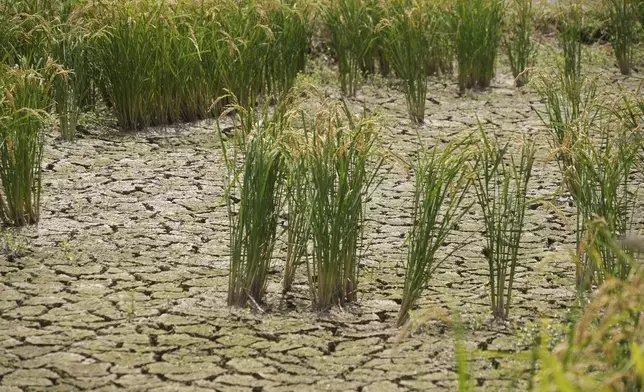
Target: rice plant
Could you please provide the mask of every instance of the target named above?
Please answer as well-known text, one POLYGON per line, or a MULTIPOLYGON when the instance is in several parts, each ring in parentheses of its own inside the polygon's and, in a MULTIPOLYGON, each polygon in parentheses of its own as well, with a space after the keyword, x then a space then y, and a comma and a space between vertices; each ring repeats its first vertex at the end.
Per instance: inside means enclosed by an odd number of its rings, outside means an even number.
POLYGON ((454 310, 452 318, 452 323, 454 331, 454 347, 457 373, 458 375, 458 392, 470 392, 475 391, 472 374, 468 362, 468 352, 466 348, 464 336, 465 334, 462 320, 459 310, 454 310))
POLYGON ((427 80, 432 53, 430 49, 433 45, 433 37, 435 33, 436 25, 433 11, 428 2, 421 0, 397 0, 389 5, 385 17, 383 30, 384 30, 383 44, 387 58, 398 77, 402 78, 409 116, 414 123, 422 123, 424 119, 427 90, 427 80))
POLYGON ((458 66, 458 84, 461 92, 474 87, 484 88, 489 86, 493 77, 498 49, 502 36, 503 12, 503 3, 498 0, 455 0, 455 13, 452 23, 455 50, 458 66))
POLYGON ((33 68, 44 67, 46 64, 51 36, 52 21, 55 15, 55 11, 59 6, 58 1, 44 2, 18 0, 16 1, 5 1, 0 4, 0 56, 7 64, 20 66, 24 68, 33 68))
POLYGON ((562 70, 548 75, 540 75, 535 81, 536 90, 546 99, 546 111, 539 114, 551 133, 551 145, 554 149, 566 189, 572 196, 576 209, 577 281, 579 290, 587 290, 594 284, 600 284, 608 277, 625 277, 628 272, 627 266, 617 264, 613 253, 607 248, 602 248, 602 266, 594 265, 582 246, 584 237, 590 235, 587 231, 587 223, 597 218, 605 219, 610 230, 616 235, 624 235, 628 233, 634 206, 634 201, 629 176, 637 160, 641 144, 641 135, 637 129, 639 118, 637 103, 624 94, 625 104, 611 113, 604 113, 597 97, 597 86, 594 80, 584 76, 576 78, 567 76, 562 70))
POLYGON ((37 223, 39 219, 41 185, 41 168, 44 138, 43 131, 43 123, 49 104, 50 81, 34 70, 10 69, 0 69, 0 144, 0 179, 3 191, 0 195, 0 218, 6 225, 21 226, 37 223))
POLYGON ((558 40, 563 51, 564 61, 564 72, 566 77, 572 80, 577 79, 581 74, 581 65, 582 57, 581 53, 582 41, 582 34, 584 18, 584 11, 580 2, 576 0, 564 6, 561 6, 559 20, 560 23, 558 40))
POLYGON ((91 89, 92 69, 90 47, 91 37, 89 33, 81 23, 70 16, 71 8, 53 28, 51 49, 53 58, 65 68, 67 72, 60 72, 54 82, 54 97, 56 104, 56 110, 59 117, 59 124, 61 135, 64 140, 70 141, 74 139, 79 116, 81 111, 88 100, 91 89))
POLYGON ((572 163, 571 150, 581 134, 586 134, 598 116, 600 107, 597 101, 597 85, 595 80, 587 76, 577 77, 570 77, 562 68, 542 73, 535 78, 532 84, 538 93, 545 101, 545 110, 537 113, 550 133, 550 145, 555 152, 558 165, 563 174, 572 163))
POLYGON ((440 1, 436 2, 430 2, 431 6, 432 18, 435 22, 435 27, 432 42, 430 49, 428 71, 429 75, 434 75, 451 74, 453 71, 454 54, 453 41, 451 31, 452 15, 452 11, 449 7, 449 1, 440 1))
POLYGON ((638 157, 641 146, 641 136, 628 129, 615 129, 614 123, 600 124, 596 134, 583 135, 572 148, 572 164, 564 174, 576 207, 577 265, 577 284, 580 291, 588 290, 594 285, 600 285, 612 277, 624 279, 630 274, 630 264, 623 263, 621 258, 598 236, 590 230, 590 223, 597 219, 603 220, 608 231, 613 236, 626 236, 631 233, 633 218, 636 208, 636 196, 630 176, 638 157), (595 250, 590 253, 584 244, 590 238, 594 239, 595 250), (593 253, 597 253, 602 257, 596 258, 593 253))
POLYGON ((507 320, 512 302, 512 291, 523 231, 528 188, 535 157, 535 147, 534 142, 523 141, 518 161, 509 151, 509 143, 500 144, 498 140, 490 140, 480 126, 482 137, 481 150, 476 162, 476 174, 475 187, 478 201, 483 213, 483 219, 485 226, 486 245, 483 252, 487 259, 489 270, 491 307, 494 318, 507 320))
POLYGON ((386 58, 382 52, 382 35, 378 30, 378 26, 384 16, 385 11, 385 7, 381 4, 381 0, 362 0, 363 5, 362 5, 369 14, 368 16, 369 24, 372 28, 373 40, 367 52, 364 56, 360 69, 363 75, 374 74, 377 72, 377 67, 381 65, 384 60, 384 68, 387 68, 388 64, 386 58))
POLYGON ((160 12, 160 7, 154 12, 136 12, 125 5, 112 11, 110 23, 104 35, 97 39, 96 43, 97 59, 100 64, 102 79, 107 85, 103 88, 109 96, 109 101, 113 104, 116 116, 121 127, 127 130, 142 128, 151 125, 152 99, 154 92, 154 74, 157 73, 154 67, 155 40, 159 37, 152 33, 156 25, 156 13, 160 12))
POLYGON ((606 0, 611 36, 612 47, 615 54, 620 71, 624 75, 629 75, 631 71, 633 59, 633 49, 637 38, 638 30, 638 20, 637 7, 641 0, 606 0))
POLYGON ((412 165, 415 176, 415 188, 412 211, 412 226, 407 237, 408 245, 407 261, 405 267, 405 280, 401 305, 398 315, 397 323, 400 327, 408 320, 410 311, 416 303, 437 269, 447 257, 437 258, 436 254, 440 250, 456 223, 458 223, 471 206, 463 206, 466 194, 471 182, 471 177, 464 166, 470 155, 461 150, 464 143, 453 141, 443 148, 434 147, 431 151, 424 149, 419 152, 416 162, 412 165))
POLYGON ((619 122, 632 131, 641 133, 644 128, 644 97, 642 94, 642 87, 644 87, 644 82, 634 92, 628 92, 622 91, 622 98, 619 104, 612 108, 611 113, 619 122))
POLYGON ((228 211, 230 234, 230 267, 229 274, 228 305, 243 307, 250 301, 256 306, 264 299, 268 273, 270 268, 277 235, 278 217, 285 201, 285 162, 280 139, 285 126, 284 119, 277 116, 269 116, 268 111, 258 114, 252 109, 244 109, 240 105, 230 109, 240 112, 249 111, 246 117, 253 120, 243 126, 250 131, 238 135, 229 149, 222 135, 222 150, 227 171, 226 182, 226 202, 228 211))
POLYGON ((335 0, 322 5, 322 14, 329 36, 330 44, 338 64, 341 89, 343 94, 350 97, 355 96, 360 82, 360 72, 368 55, 373 48, 376 40, 374 14, 372 9, 374 2, 369 0, 335 0))
POLYGON ((76 90, 69 85, 73 83, 71 80, 74 76, 72 70, 65 73, 61 73, 55 82, 55 92, 56 110, 58 114, 60 134, 63 140, 72 141, 75 137, 76 129, 80 112, 80 107, 78 103, 76 90))
MULTIPOLYGON (((270 40, 273 35, 268 26, 269 20, 260 3, 252 1, 240 3, 233 0, 228 0, 218 7, 217 19, 221 26, 221 36, 220 41, 225 45, 219 49, 218 55, 220 59, 218 66, 224 87, 237 97, 238 103, 242 106, 248 108, 255 105, 259 94, 266 91, 265 69, 270 48, 270 40)), ((294 49, 297 57, 297 48, 282 48, 289 51, 294 49)), ((289 34, 285 38, 292 40, 296 38, 289 34)), ((289 64, 289 67, 298 66, 297 64, 289 64)), ((282 72, 278 68, 275 72, 282 72)), ((292 44, 287 41, 285 45, 292 44)))
MULTIPOLYGON (((539 366, 534 378, 535 390, 586 391, 595 390, 639 392, 644 386, 644 320, 641 316, 644 311, 644 270, 640 270, 627 280, 615 279, 608 280, 597 291, 588 305, 580 316, 569 328, 568 335, 563 341, 553 348, 545 327, 540 333, 543 337, 540 345, 536 349, 539 366)), ((617 250, 621 249, 622 244, 611 238, 609 246, 617 250)), ((634 261, 627 255, 623 254, 624 263, 629 263, 634 261)), ((605 230, 598 221, 598 231, 605 230)))
POLYGON ((345 105, 342 109, 337 105, 327 104, 325 109, 318 113, 312 129, 305 129, 310 138, 312 148, 307 163, 310 175, 310 183, 308 188, 310 205, 310 224, 313 249, 307 265, 307 270, 312 301, 316 309, 325 310, 334 305, 343 306, 346 302, 356 302, 359 279, 359 265, 365 220, 364 210, 367 200, 379 183, 376 176, 383 163, 383 157, 378 158, 378 139, 371 120, 365 119, 356 120, 345 105))
POLYGON ((288 208, 287 237, 287 245, 285 266, 283 282, 283 292, 287 292, 291 289, 297 269, 305 260, 307 256, 307 250, 310 234, 310 212, 307 188, 309 181, 306 152, 292 152, 293 155, 289 164, 288 175, 286 189, 288 208))
POLYGON ((508 58, 513 75, 515 79, 515 86, 520 87, 526 84, 529 78, 528 70, 534 63, 536 48, 531 38, 533 29, 532 14, 532 0, 514 0, 508 14, 510 27, 510 36, 506 36, 503 41, 506 54, 508 58))
POLYGON ((110 18, 95 46, 103 88, 113 105, 120 125, 125 129, 138 129, 153 125, 195 120, 213 114, 213 104, 225 89, 237 97, 237 103, 247 108, 255 104, 255 96, 265 90, 266 51, 271 34, 267 27, 267 17, 257 3, 218 2, 200 7, 184 3, 171 4, 143 1, 123 4, 103 11, 110 18))
POLYGON ((192 73, 195 82, 200 84, 199 89, 192 90, 200 92, 193 97, 194 104, 204 109, 199 115, 204 116, 217 116, 229 102, 226 97, 226 91, 240 91, 240 88, 230 86, 226 84, 225 72, 233 72, 228 67, 235 50, 230 45, 229 40, 222 39, 222 27, 219 20, 220 15, 218 6, 205 2, 203 6, 191 12, 191 19, 188 25, 193 31, 194 46, 199 49, 198 56, 198 64, 194 65, 195 69, 192 73))
POLYGON ((269 43, 270 47, 267 55, 266 68, 268 88, 269 92, 282 95, 288 92, 293 86, 298 73, 304 71, 310 39, 310 30, 308 26, 310 22, 311 7, 303 2, 299 2, 295 0, 277 2, 269 11, 268 17, 273 38, 269 43))

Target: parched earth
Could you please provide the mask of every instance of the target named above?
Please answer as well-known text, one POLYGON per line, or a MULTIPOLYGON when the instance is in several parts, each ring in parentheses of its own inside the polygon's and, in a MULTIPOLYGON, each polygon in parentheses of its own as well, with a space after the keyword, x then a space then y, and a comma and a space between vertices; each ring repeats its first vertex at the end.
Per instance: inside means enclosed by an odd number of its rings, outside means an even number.
MULTIPOLYGON (((394 327, 402 290, 405 235, 409 227, 413 179, 402 164, 390 160, 382 172, 383 182, 368 206, 368 250, 361 265, 360 300, 356 306, 320 314, 311 310, 304 273, 299 274, 293 293, 282 297, 280 283, 282 267, 278 261, 272 271, 268 299, 260 308, 239 310, 226 308, 228 238, 226 210, 222 203, 224 173, 215 123, 207 121, 124 135, 112 128, 92 126, 73 144, 50 139, 46 148, 41 224, 5 238, 5 254, 0 257, 0 392, 75 390, 357 391, 452 390, 458 388, 453 333, 449 314, 458 309, 464 324, 464 343, 471 355, 470 369, 476 385, 487 391, 507 390, 515 380, 525 386, 527 363, 492 352, 524 351, 530 345, 530 332, 543 318, 561 322, 574 302, 574 268, 569 252, 574 239, 572 211, 567 198, 550 198, 560 182, 555 163, 551 162, 545 132, 535 111, 543 108, 535 94, 516 90, 503 67, 492 88, 459 96, 453 80, 432 79, 427 105, 427 120, 418 132, 430 146, 476 127, 478 117, 487 130, 516 143, 526 134, 536 139, 540 149, 529 196, 547 198, 559 211, 536 201, 529 207, 511 318, 507 323, 492 322, 488 303, 487 266, 482 254, 481 214, 475 206, 460 224, 444 250, 463 240, 469 243, 446 260, 433 279, 420 304, 418 328, 402 331, 394 327)), ((408 122, 402 94, 382 83, 365 86, 351 105, 358 113, 363 107, 380 115, 383 144, 404 157, 417 148, 416 129, 408 122)), ((607 91, 617 92, 616 79, 634 88, 638 77, 623 79, 609 66, 601 71, 607 91)), ((338 95, 335 86, 323 86, 331 95, 338 95)))

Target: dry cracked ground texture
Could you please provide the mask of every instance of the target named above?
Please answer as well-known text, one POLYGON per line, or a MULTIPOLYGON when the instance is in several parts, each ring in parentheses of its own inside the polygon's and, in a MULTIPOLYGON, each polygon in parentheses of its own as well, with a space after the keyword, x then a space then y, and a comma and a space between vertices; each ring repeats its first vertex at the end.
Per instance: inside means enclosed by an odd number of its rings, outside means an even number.
MULTIPOLYGON (((216 128, 212 122, 205 122, 124 135, 106 127, 95 127, 73 144, 49 140, 44 165, 43 209, 40 225, 21 231, 30 248, 23 257, 2 256, 0 260, 0 388, 1 392, 98 390, 349 391, 455 390, 457 383, 451 326, 439 317, 402 341, 394 324, 403 281, 404 237, 409 227, 413 182, 402 165, 390 161, 383 172, 383 182, 368 207, 370 248, 361 265, 361 299, 357 306, 324 314, 313 313, 307 301, 304 275, 299 275, 294 293, 284 298, 279 295, 281 266, 275 265, 264 312, 228 309, 224 304, 227 285, 227 217, 222 202, 222 171, 216 128)), ((511 322, 502 324, 489 321, 486 263, 481 253, 483 243, 481 217, 476 207, 461 223, 450 244, 466 240, 470 243, 447 259, 434 278, 419 307, 432 311, 460 309, 466 328, 465 345, 473 354, 471 370, 478 386, 488 390, 505 390, 525 364, 480 352, 525 350, 529 341, 519 331, 542 318, 563 319, 573 300, 572 279, 575 272, 568 253, 573 239, 571 209, 565 198, 551 200, 564 214, 558 214, 540 204, 532 204, 528 212, 511 322)), ((518 92, 507 78, 498 77, 491 89, 459 97, 453 81, 432 81, 425 124, 419 132, 430 145, 475 127, 478 117, 488 130, 516 143, 524 133, 536 138, 541 148, 530 193, 534 197, 550 195, 560 183, 555 164, 548 161, 547 141, 535 110, 543 107, 534 94, 518 92)), ((390 88, 367 86, 352 104, 357 112, 363 106, 382 115, 382 139, 390 149, 406 156, 416 148, 416 132, 406 118, 403 95, 390 88)), ((622 79, 606 68, 602 73, 607 91, 617 92, 616 79, 634 88, 638 78, 622 79)))

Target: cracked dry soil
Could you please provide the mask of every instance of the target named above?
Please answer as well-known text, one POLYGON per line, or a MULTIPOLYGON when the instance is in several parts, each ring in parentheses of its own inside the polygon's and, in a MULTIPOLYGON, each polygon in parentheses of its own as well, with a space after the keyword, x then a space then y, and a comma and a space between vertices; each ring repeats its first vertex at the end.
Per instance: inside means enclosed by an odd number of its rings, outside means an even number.
MULTIPOLYGON (((21 257, 0 256, 0 392, 100 390, 165 391, 408 391, 454 390, 458 386, 451 328, 445 317, 437 317, 403 340, 394 325, 403 283, 404 237, 409 227, 413 180, 402 165, 391 160, 382 172, 383 182, 368 206, 368 241, 371 245, 361 265, 360 301, 355 307, 323 314, 312 312, 308 303, 305 276, 299 274, 293 293, 284 298, 280 294, 281 264, 273 268, 265 312, 226 308, 228 240, 226 209, 222 204, 223 182, 216 127, 212 120, 125 135, 99 126, 71 145, 49 139, 44 162, 43 210, 39 226, 21 230, 31 248, 21 257)), ((458 308, 465 324, 465 347, 473 354, 470 369, 477 385, 484 390, 507 390, 515 379, 524 384, 527 364, 485 352, 528 350, 530 341, 521 337, 521 331, 542 318, 562 320, 573 301, 574 267, 568 254, 574 239, 571 205, 566 198, 550 199, 564 214, 558 214, 538 203, 529 207, 510 323, 504 324, 490 322, 486 263, 481 252, 483 245, 481 214, 475 206, 449 240, 470 242, 446 260, 433 279, 419 307, 437 313, 458 308)), ((452 80, 432 80, 429 92, 426 122, 419 133, 429 146, 477 126, 477 116, 487 129, 516 142, 525 134, 535 137, 540 148, 529 196, 548 197, 560 184, 556 164, 549 159, 545 130, 534 110, 543 107, 534 93, 517 91, 502 68, 492 88, 460 97, 452 80)), ((390 88, 366 86, 351 104, 356 113, 364 108, 381 113, 383 144, 405 157, 417 148, 416 130, 408 122, 402 94, 390 88)), ((615 79, 634 89, 638 78, 623 79, 608 67, 601 71, 605 91, 616 93, 615 79)))

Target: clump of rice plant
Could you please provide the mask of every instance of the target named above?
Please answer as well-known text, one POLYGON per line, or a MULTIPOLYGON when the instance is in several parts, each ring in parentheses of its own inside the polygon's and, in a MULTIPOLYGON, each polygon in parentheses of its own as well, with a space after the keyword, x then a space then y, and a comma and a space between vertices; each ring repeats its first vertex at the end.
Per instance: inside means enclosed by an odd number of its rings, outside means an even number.
POLYGON ((529 78, 528 70, 534 63, 536 49, 531 37, 533 29, 532 12, 532 0, 514 0, 508 14, 510 26, 510 35, 504 38, 504 46, 515 81, 515 86, 520 87, 526 84, 529 78))
POLYGON ((453 42, 451 31, 452 15, 452 11, 449 7, 449 1, 440 1, 438 2, 430 2, 430 8, 435 24, 434 34, 430 51, 428 70, 430 75, 451 74, 453 71, 454 53, 453 42))
POLYGON ((298 73, 304 70, 309 43, 310 33, 309 28, 311 8, 304 3, 293 0, 277 2, 269 11, 268 19, 273 38, 270 43, 266 64, 267 80, 269 92, 274 92, 278 95, 282 95, 290 90, 293 86, 298 73))
MULTIPOLYGON (((125 4, 112 11, 110 23, 103 35, 96 40, 97 59, 101 73, 101 79, 105 84, 104 91, 108 94, 108 98, 113 106, 120 126, 127 130, 144 128, 152 124, 152 100, 154 95, 155 75, 161 75, 161 71, 155 64, 156 46, 160 37, 154 32, 161 28, 156 26, 156 17, 161 7, 153 12, 136 12, 125 4)), ((166 38, 160 42, 167 42, 166 38)))
POLYGON ((560 9, 559 24, 559 34, 558 39, 564 55, 564 72, 566 77, 573 80, 578 78, 581 74, 581 65, 582 57, 581 53, 583 24, 584 20, 584 11, 580 2, 572 2, 560 9))
MULTIPOLYGON (((627 280, 611 279, 605 282, 594 295, 591 301, 580 316, 570 327, 567 338, 552 349, 551 340, 546 331, 547 325, 541 332, 541 344, 536 348, 537 358, 539 365, 534 378, 536 390, 586 391, 595 390, 640 392, 644 386, 644 319, 641 314, 644 310, 644 268, 627 280)), ((597 222, 597 230, 606 232, 610 247, 618 250, 622 248, 622 244, 615 240, 601 223, 597 222)), ((621 254, 624 263, 634 262, 627 254, 621 254)))
POLYGON ((637 37, 638 29, 638 21, 637 6, 642 0, 606 0, 611 36, 612 46, 620 71, 624 75, 629 75, 631 71, 633 59, 633 49, 637 37))
POLYGON ((69 141, 74 140, 79 115, 85 104, 91 91, 92 66, 91 62, 92 58, 90 51, 90 35, 82 24, 72 18, 67 14, 65 19, 54 26, 52 37, 52 54, 56 61, 67 70, 58 74, 54 82, 54 96, 61 135, 64 140, 69 141))
POLYGON ((451 142, 443 148, 434 147, 431 151, 424 149, 419 152, 416 162, 412 165, 415 177, 415 188, 412 211, 412 227, 409 232, 407 240, 409 244, 407 256, 403 294, 397 321, 399 327, 409 319, 409 312, 415 305, 436 270, 446 258, 437 259, 436 254, 443 245, 456 223, 458 223, 471 206, 462 206, 467 191, 471 183, 471 178, 465 167, 469 155, 461 150, 463 143, 451 142))
POLYGON ((56 109, 59 119, 59 126, 62 139, 70 142, 74 139, 80 113, 80 108, 78 99, 77 90, 72 86, 75 75, 73 71, 69 70, 67 72, 61 73, 55 82, 55 86, 54 95, 56 103, 56 109))
POLYGON ((365 60, 373 48, 376 38, 375 30, 376 26, 373 17, 374 13, 372 9, 374 2, 369 0, 334 0, 322 6, 322 14, 329 36, 330 44, 338 64, 341 89, 343 94, 350 97, 355 96, 360 80, 361 67, 365 64, 365 60))
POLYGON ((285 200, 285 180, 286 170, 281 138, 288 121, 279 114, 270 116, 265 108, 260 116, 252 109, 248 110, 236 105, 230 108, 241 113, 246 119, 242 127, 245 131, 236 136, 230 150, 222 137, 222 150, 227 171, 226 182, 226 201, 228 212, 230 232, 230 267, 229 274, 228 305, 243 307, 250 301, 257 306, 264 298, 267 280, 277 236, 278 217, 285 200))
POLYGON ((44 138, 43 129, 43 121, 50 103, 49 98, 50 81, 37 71, 29 69, 8 69, 2 68, 0 74, 0 179, 3 191, 0 195, 0 218, 6 225, 21 226, 37 223, 39 219, 41 185, 41 169, 44 138))
POLYGON ((580 290, 588 290, 594 285, 600 285, 611 278, 625 279, 629 276, 631 265, 625 262, 604 242, 604 238, 591 231, 590 223, 597 219, 603 220, 609 233, 614 236, 627 236, 630 232, 636 207, 636 196, 632 187, 630 175, 637 159, 641 146, 640 136, 628 129, 615 129, 614 124, 600 124, 598 130, 592 134, 582 135, 572 149, 572 163, 564 173, 565 179, 577 210, 577 285, 580 290), (593 238, 594 247, 591 253, 584 245, 584 238, 593 238), (601 257, 593 257, 597 254, 601 257))
POLYGON ((550 133, 550 145, 554 149, 560 170, 564 172, 572 164, 571 151, 572 147, 576 142, 580 134, 586 134, 599 114, 599 105, 597 105, 597 86, 595 80, 586 76, 578 77, 571 77, 561 69, 542 73, 534 79, 532 85, 545 101, 545 111, 537 113, 550 133))
POLYGON ((289 164, 288 175, 286 187, 286 193, 288 207, 287 236, 287 245, 285 266, 283 282, 283 292, 289 291, 293 283, 297 269, 304 261, 307 255, 307 250, 310 234, 310 211, 307 190, 309 179, 306 151, 302 152, 292 152, 293 155, 289 164))
POLYGON ((502 36, 503 12, 503 3, 498 0, 456 0, 454 5, 455 11, 453 22, 454 45, 458 66, 458 81, 459 89, 463 92, 469 88, 477 87, 484 88, 489 86, 493 77, 498 49, 502 36))
POLYGON ((4 1, 0 3, 0 60, 11 65, 17 65, 24 68, 37 68, 46 66, 51 35, 52 21, 55 15, 55 11, 59 6, 58 2, 54 1, 37 2, 18 0, 16 1, 4 1))
POLYGON ((433 11, 428 2, 421 0, 408 1, 404 0, 398 0, 389 5, 385 16, 383 44, 387 58, 398 77, 402 78, 409 116, 414 123, 422 123, 424 119, 427 90, 427 78, 430 72, 429 67, 431 63, 431 49, 436 27, 433 11))
MULTIPOLYGON (((270 45, 273 35, 267 13, 262 8, 260 3, 252 1, 240 3, 233 0, 227 0, 218 7, 217 22, 220 26, 218 54, 219 60, 218 68, 223 86, 234 95, 241 106, 248 108, 254 106, 260 93, 266 92, 266 71, 267 64, 281 66, 285 64, 278 57, 282 55, 298 56, 298 44, 294 42, 296 32, 280 33, 280 37, 286 41, 280 41, 275 44, 279 46, 295 44, 292 48, 284 47, 280 49, 294 52, 288 54, 284 52, 271 54, 270 45), (271 61, 267 60, 270 55, 276 56, 271 61)), ((297 62, 282 70, 273 68, 273 77, 282 81, 272 80, 278 83, 291 83, 290 78, 296 71, 290 71, 290 67, 298 66, 297 62), (286 72, 287 77, 280 76, 280 72, 286 72)), ((290 28, 287 24, 281 28, 290 28)), ((299 61, 296 57, 292 61, 299 61)))
POLYGON ((229 101, 224 96, 235 96, 237 104, 245 108, 255 107, 262 95, 273 94, 282 95, 292 87, 295 77, 304 67, 308 45, 309 7, 298 1, 241 2, 233 0, 205 0, 201 2, 181 2, 129 1, 105 6, 101 11, 101 32, 94 45, 97 60, 99 88, 106 94, 116 113, 120 126, 125 129, 135 129, 181 121, 190 121, 218 114, 229 101))
POLYGON ((369 12, 370 25, 374 27, 373 42, 365 56, 361 68, 362 74, 375 74, 379 70, 381 75, 386 76, 390 70, 388 60, 382 48, 382 42, 383 36, 378 27, 384 16, 387 7, 384 7, 381 0, 363 0, 365 9, 369 12))
MULTIPOLYGON (((211 113, 212 104, 223 92, 222 83, 238 98, 238 102, 246 108, 251 100, 248 94, 260 92, 261 83, 250 83, 245 76, 251 71, 259 81, 263 76, 264 58, 258 49, 255 54, 262 66, 242 65, 234 61, 237 56, 257 48, 254 40, 245 41, 246 36, 239 36, 204 10, 195 10, 181 4, 172 5, 150 1, 141 1, 113 5, 102 11, 105 25, 94 43, 101 86, 113 107, 120 126, 125 130, 139 129, 151 126, 201 118, 211 113), (245 52, 238 49, 248 47, 245 52)), ((248 20, 231 17, 241 6, 235 7, 231 5, 221 17, 229 17, 229 23, 242 23, 235 28, 244 29, 248 20)), ((262 31, 263 36, 263 28, 257 27, 252 32, 262 31)))
POLYGON ((485 234, 487 243, 484 252, 488 262, 490 282, 490 293, 493 318, 506 319, 509 315, 512 299, 512 291, 523 231, 528 188, 535 157, 535 146, 533 142, 523 141, 519 158, 515 159, 514 155, 509 153, 509 143, 500 144, 498 140, 490 140, 481 126, 482 146, 476 161, 476 174, 475 187, 478 201, 483 213, 483 220, 485 224, 485 234))
POLYGON ((361 257, 361 247, 365 222, 364 210, 367 200, 379 183, 376 176, 383 163, 383 158, 377 158, 378 148, 378 138, 372 121, 368 119, 355 119, 345 104, 343 108, 333 104, 327 104, 325 109, 317 114, 312 129, 305 130, 311 141, 311 153, 308 158, 310 181, 308 189, 310 206, 310 226, 313 248, 311 257, 307 264, 307 269, 312 301, 317 309, 324 310, 334 306, 356 301, 359 279, 358 265, 361 257))
MULTIPOLYGON (((233 39, 229 37, 225 38, 221 36, 224 30, 219 19, 225 12, 219 12, 219 0, 213 0, 215 4, 206 1, 202 7, 192 12, 185 22, 194 32, 195 47, 199 48, 198 64, 195 64, 195 70, 193 76, 194 82, 199 84, 199 89, 189 89, 193 92, 191 100, 195 106, 203 108, 200 116, 214 116, 221 112, 226 105, 230 103, 226 90, 236 96, 242 89, 229 83, 231 79, 227 74, 235 70, 230 68, 233 57, 236 53, 233 39)), ((239 101, 242 106, 244 101, 239 101)))
POLYGON ((595 284, 600 284, 610 277, 625 277, 628 273, 628 266, 617 263, 611 249, 600 246, 602 265, 595 265, 582 245, 584 237, 593 234, 588 232, 587 223, 599 218, 605 219, 609 230, 615 235, 628 235, 634 208, 634 197, 629 176, 637 161, 641 145, 641 135, 637 130, 639 118, 638 106, 625 95, 626 103, 623 108, 614 110, 613 114, 603 112, 597 98, 597 87, 595 81, 585 76, 572 78, 560 71, 550 75, 540 75, 535 82, 536 89, 546 100, 546 113, 538 113, 551 133, 551 145, 554 149, 566 190, 570 192, 576 207, 577 282, 579 290, 588 290, 595 284), (604 122, 607 117, 611 122, 604 122))

